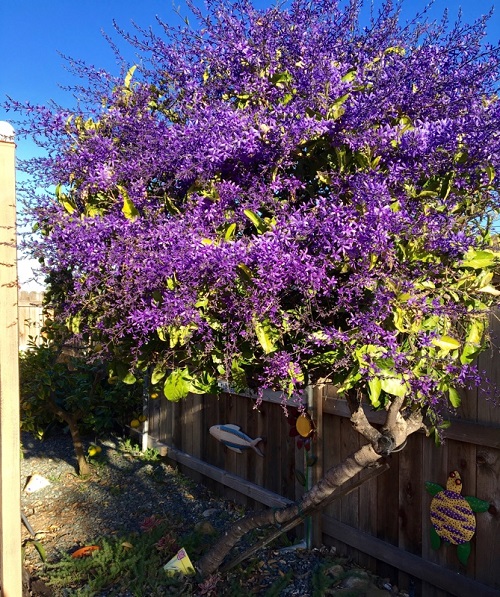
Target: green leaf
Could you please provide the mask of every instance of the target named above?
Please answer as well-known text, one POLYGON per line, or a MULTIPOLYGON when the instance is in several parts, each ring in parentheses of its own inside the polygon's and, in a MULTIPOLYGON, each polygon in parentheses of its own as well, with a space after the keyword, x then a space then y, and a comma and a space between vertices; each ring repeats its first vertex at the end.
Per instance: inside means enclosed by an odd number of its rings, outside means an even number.
POLYGON ((490 185, 491 184, 492 184, 495 178, 495 171, 493 167, 494 166, 488 165, 485 169, 485 171, 488 177, 490 185))
POLYGON ((493 265, 495 261, 495 254, 490 251, 481 251, 469 250, 465 256, 464 260, 461 264, 461 267, 466 267, 474 269, 481 269, 489 267, 493 265))
POLYGON ((461 346, 461 342, 449 336, 446 335, 439 338, 435 338, 432 340, 432 344, 440 348, 445 351, 455 350, 461 346))
POLYGON ((178 215, 181 213, 179 209, 177 207, 172 199, 165 194, 164 197, 164 201, 166 210, 172 215, 178 215))
POLYGON ((344 113, 346 109, 342 106, 348 99, 350 97, 350 93, 347 93, 335 100, 330 107, 327 112, 327 118, 332 119, 337 119, 341 117, 344 113))
POLYGON ((187 369, 176 369, 165 379, 163 390, 165 397, 172 402, 177 402, 187 397, 190 391, 190 377, 187 369))
POLYGON ((487 285, 479 289, 479 292, 485 293, 489 294, 493 296, 498 296, 500 295, 500 291, 490 284, 487 285))
POLYGON ((178 345, 181 346, 185 345, 191 337, 193 331, 197 329, 197 324, 187 324, 189 325, 177 326, 168 326, 167 330, 169 335, 170 343, 170 348, 173 348, 178 345))
POLYGON ((135 221, 139 215, 139 213, 129 196, 128 193, 124 187, 119 186, 118 188, 123 199, 123 203, 122 212, 128 220, 135 221))
POLYGON ((277 347, 275 343, 277 336, 276 330, 269 321, 270 320, 266 319, 261 322, 254 318, 253 323, 255 331, 257 338, 263 349, 266 354, 276 351, 277 347))
POLYGON ((254 275, 252 271, 246 264, 242 263, 237 266, 238 270, 237 273, 241 280, 246 283, 253 283, 252 281, 253 275, 254 275))
POLYGON ((357 73, 356 69, 353 69, 349 71, 341 78, 342 83, 343 82, 352 82, 356 77, 357 73))
POLYGON ((115 362, 115 366, 116 374, 120 380, 124 383, 128 385, 132 385, 136 383, 137 379, 133 373, 129 369, 128 365, 124 363, 120 362, 115 362))
POLYGON ((330 365, 336 363, 339 359, 341 352, 337 350, 333 351, 327 351, 321 354, 316 355, 312 357, 308 362, 310 366, 321 365, 330 365))
POLYGON ((157 363, 155 366, 151 376, 151 383, 154 385, 161 381, 165 376, 166 372, 162 363, 157 363))
POLYGON ((137 378, 131 372, 129 372, 120 380, 124 383, 128 385, 133 385, 135 382, 136 384, 137 378))
POLYGON ((381 378, 381 387, 383 391, 391 395, 398 397, 404 397, 407 393, 409 389, 408 384, 398 377, 389 377, 387 378, 381 378))
POLYGON ((226 231, 225 230, 224 239, 225 241, 229 241, 233 239, 235 235, 237 227, 237 223, 233 223, 228 226, 228 227, 226 231))
POLYGON ((245 208, 244 213, 247 217, 254 225, 256 227, 258 234, 262 234, 268 231, 268 227, 262 218, 254 212, 245 208))
POLYGON ((279 87, 281 87, 285 84, 291 83, 293 80, 293 78, 290 72, 286 71, 282 72, 273 74, 270 78, 270 82, 279 87))
POLYGON ((128 71, 125 78, 124 83, 124 87, 129 90, 132 78, 137 67, 137 65, 133 65, 128 71))
POLYGON ((231 378, 234 385, 236 389, 243 389, 248 387, 248 384, 245 370, 241 367, 238 360, 234 359, 233 358, 231 366, 231 378))
POLYGON ((384 50, 384 54, 388 54, 393 53, 403 56, 404 56, 406 52, 404 47, 396 46, 391 46, 393 47, 389 47, 384 50))
POLYGON ((41 542, 33 539, 32 543, 35 547, 39 554, 42 561, 43 562, 45 563, 47 559, 46 549, 45 548, 41 542))
POLYGON ((338 393, 341 394, 356 386, 361 378, 361 374, 359 372, 359 368, 357 365, 346 373, 342 372, 336 372, 333 378, 333 384, 339 384, 337 388, 338 393))
POLYGON ((455 389, 451 387, 449 389, 449 396, 450 402, 454 408, 458 408, 459 407, 461 403, 461 399, 456 389, 455 389))
POLYGON ((199 375, 189 375, 186 370, 185 378, 189 383, 189 392, 196 394, 206 394, 214 392, 217 387, 217 380, 207 372, 204 372, 199 375))
POLYGON ((379 399, 381 392, 382 388, 382 384, 380 378, 374 377, 368 381, 369 393, 369 397, 372 404, 377 409, 381 404, 379 399))
POLYGON ((79 334, 80 332, 81 316, 79 315, 74 315, 76 316, 71 316, 68 320, 67 325, 68 329, 74 334, 79 334))

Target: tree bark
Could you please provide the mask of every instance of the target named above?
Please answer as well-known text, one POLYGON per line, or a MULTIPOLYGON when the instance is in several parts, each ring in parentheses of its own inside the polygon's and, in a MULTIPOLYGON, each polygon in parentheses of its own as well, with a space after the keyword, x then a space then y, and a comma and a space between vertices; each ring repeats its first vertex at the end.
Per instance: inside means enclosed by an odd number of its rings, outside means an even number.
POLYGON ((321 480, 306 493, 299 502, 283 508, 267 510, 251 514, 236 522, 214 546, 197 562, 196 567, 204 577, 216 572, 229 552, 245 534, 256 528, 277 524, 285 524, 307 509, 318 507, 337 489, 363 470, 373 465, 396 448, 404 445, 408 436, 422 427, 422 415, 417 412, 413 413, 405 420, 400 412, 401 404, 398 400, 389 407, 386 420, 381 432, 372 427, 364 415, 361 415, 362 409, 360 403, 353 410, 353 426, 362 435, 372 441, 350 455, 342 462, 329 469, 321 480), (387 440, 380 442, 381 436, 387 440))
POLYGON ((80 476, 86 476, 91 474, 91 469, 87 461, 82 441, 78 424, 78 416, 73 416, 69 413, 57 405, 54 401, 50 401, 49 405, 52 411, 68 425, 71 435, 74 449, 77 460, 77 471, 80 476))

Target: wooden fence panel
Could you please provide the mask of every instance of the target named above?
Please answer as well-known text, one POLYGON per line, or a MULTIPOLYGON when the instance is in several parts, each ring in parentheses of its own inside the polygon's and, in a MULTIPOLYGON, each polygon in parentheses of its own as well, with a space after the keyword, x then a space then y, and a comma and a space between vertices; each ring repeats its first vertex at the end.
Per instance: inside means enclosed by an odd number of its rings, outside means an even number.
MULTIPOLYGON (((406 447, 389 458, 390 469, 346 496, 331 503, 313 523, 313 536, 345 553, 361 564, 389 578, 401 588, 412 589, 417 597, 439 597, 500 594, 500 423, 500 409, 478 407, 481 397, 470 391, 459 413, 460 417, 445 434, 447 440, 439 447, 422 433, 411 436, 406 447), (455 546, 443 547, 436 551, 431 548, 429 510, 431 497, 425 490, 425 482, 429 480, 444 486, 450 470, 458 469, 462 475, 465 495, 474 495, 491 503, 490 512, 477 514, 477 531, 472 540, 472 552, 466 568, 459 563, 455 546)), ((316 423, 321 425, 310 454, 298 449, 276 394, 267 396, 257 410, 255 398, 229 394, 190 397, 181 403, 173 404, 161 398, 150 412, 150 427, 154 445, 163 442, 172 446, 171 456, 187 474, 191 467, 208 487, 227 498, 255 507, 284 504, 301 496, 305 490, 301 483, 302 475, 320 475, 359 447, 363 441, 351 428, 347 406, 329 386, 314 393, 322 408, 316 410, 316 423), (263 437, 264 443, 259 445, 266 457, 261 458, 251 448, 240 455, 228 449, 208 433, 211 425, 235 423, 251 438, 263 437), (317 463, 311 467, 304 462, 308 456, 317 456, 317 463)), ((375 425, 382 421, 381 414, 367 408, 367 416, 375 425)))
POLYGON ((42 307, 43 293, 31 291, 31 292, 21 290, 18 294, 19 335, 19 349, 24 350, 28 347, 30 340, 30 336, 34 339, 40 336, 41 330, 44 324, 44 316, 42 307))

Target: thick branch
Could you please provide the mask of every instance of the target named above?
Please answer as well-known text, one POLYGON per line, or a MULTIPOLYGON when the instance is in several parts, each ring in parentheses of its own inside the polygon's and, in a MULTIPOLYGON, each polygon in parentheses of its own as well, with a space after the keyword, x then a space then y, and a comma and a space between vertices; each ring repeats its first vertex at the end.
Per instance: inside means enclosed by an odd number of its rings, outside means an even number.
POLYGON ((373 446, 377 445, 381 437, 381 433, 374 427, 370 424, 363 409, 360 404, 355 412, 353 412, 350 418, 351 423, 354 429, 369 441, 373 446))
POLYGON ((388 431, 390 432, 395 427, 398 416, 400 416, 400 411, 402 406, 404 402, 404 397, 396 397, 390 404, 387 412, 387 416, 386 421, 382 429, 382 432, 388 431))

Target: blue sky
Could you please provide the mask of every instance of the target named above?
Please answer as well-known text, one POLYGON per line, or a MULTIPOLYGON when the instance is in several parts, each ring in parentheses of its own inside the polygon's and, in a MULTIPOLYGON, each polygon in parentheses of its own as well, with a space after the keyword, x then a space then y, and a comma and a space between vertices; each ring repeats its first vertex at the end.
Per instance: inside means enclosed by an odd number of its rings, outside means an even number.
MULTIPOLYGON (((0 0, 0 105, 8 95, 17 100, 43 104, 53 99, 64 105, 71 105, 71 98, 59 87, 72 81, 60 53, 115 72, 120 72, 114 56, 101 32, 114 33, 113 19, 125 30, 131 30, 132 21, 143 27, 156 26, 155 15, 167 22, 180 22, 173 5, 179 5, 180 0, 174 3, 170 0, 0 0)), ((431 11, 432 17, 439 17, 448 4, 451 21, 456 17, 459 6, 463 9, 464 20, 471 21, 488 12, 494 4, 494 0, 463 0, 459 2, 444 0, 436 0, 431 11)), ((500 40, 500 5, 489 22, 488 40, 495 43, 500 40)), ((29 158, 37 150, 29 139, 17 139, 17 155, 21 158, 29 158)), ((403 15, 407 18, 424 7, 427 2, 416 0, 405 0, 403 15)), ((0 120, 9 120, 12 116, 0 106, 0 120)), ((273 2, 266 0, 255 0, 256 5, 261 7, 270 6, 273 2)), ((134 62, 134 54, 130 52, 130 62, 134 62)), ((188 15, 188 11, 184 8, 181 14, 188 15)))

